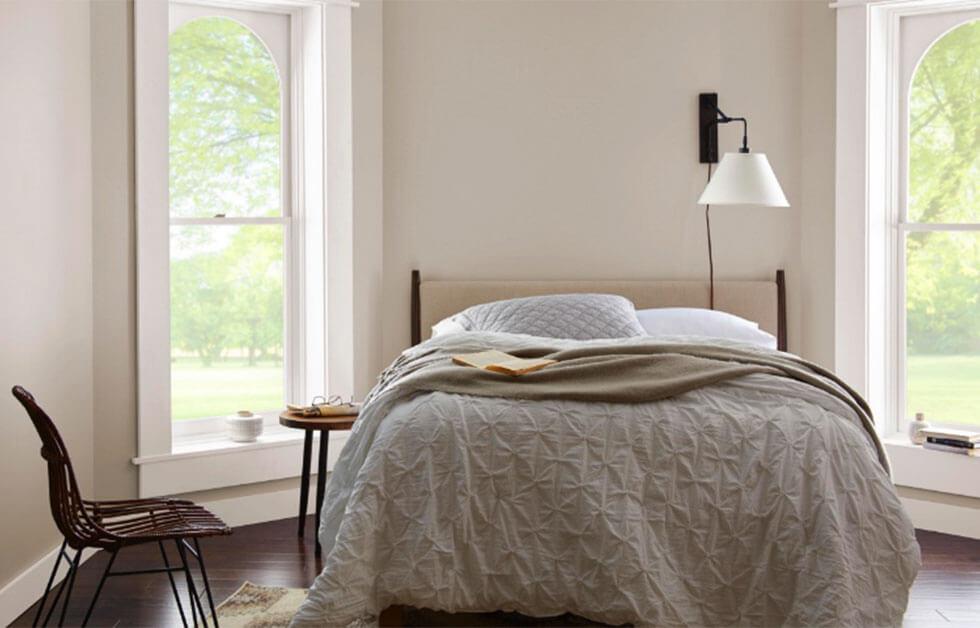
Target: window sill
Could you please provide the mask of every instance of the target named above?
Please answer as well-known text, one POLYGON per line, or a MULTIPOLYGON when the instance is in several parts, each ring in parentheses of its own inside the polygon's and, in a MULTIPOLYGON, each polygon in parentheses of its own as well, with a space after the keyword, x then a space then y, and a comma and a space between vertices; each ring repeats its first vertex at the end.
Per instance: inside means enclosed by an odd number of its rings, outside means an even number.
POLYGON ((175 436, 172 443, 172 453, 133 458, 133 463, 137 465, 153 464, 163 461, 215 455, 286 446, 294 442, 303 440, 302 432, 277 425, 266 424, 263 429, 263 433, 255 442, 243 443, 230 440, 223 431, 189 434, 182 436, 175 436))
MULTIPOLYGON (((303 431, 286 428, 279 425, 266 425, 264 432, 255 443, 239 443, 232 441, 222 432, 197 434, 174 440, 172 453, 133 458, 133 463, 139 466, 139 492, 141 497, 180 494, 301 476, 303 431)), ((348 432, 331 433, 327 469, 331 470, 348 436, 348 432)), ((317 460, 319 439, 315 437, 311 457, 313 461, 317 460)))
POLYGON ((973 457, 925 449, 910 443, 907 436, 899 433, 882 439, 891 463, 893 478, 895 485, 976 498, 980 498, 980 486, 976 481, 976 476, 980 469, 980 457, 973 457))

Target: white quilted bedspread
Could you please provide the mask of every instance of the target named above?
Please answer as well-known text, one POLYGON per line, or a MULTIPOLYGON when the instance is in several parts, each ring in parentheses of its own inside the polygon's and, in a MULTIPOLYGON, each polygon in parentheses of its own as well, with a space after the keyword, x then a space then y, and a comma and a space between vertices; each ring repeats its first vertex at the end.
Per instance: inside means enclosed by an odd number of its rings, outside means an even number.
MULTIPOLYGON (((380 611, 393 603, 456 612, 510 610, 541 617, 568 612, 609 624, 713 626, 806 625, 882 626, 900 624, 920 554, 911 525, 858 417, 838 399, 795 381, 764 375, 754 375, 657 402, 622 404, 497 399, 432 392, 401 398, 395 381, 380 384, 365 407, 329 481, 320 533, 327 562, 294 620, 293 626, 372 625, 380 611)), ((449 346, 463 333, 427 341, 449 346)), ((468 340, 495 341, 493 336, 465 334, 468 340)))

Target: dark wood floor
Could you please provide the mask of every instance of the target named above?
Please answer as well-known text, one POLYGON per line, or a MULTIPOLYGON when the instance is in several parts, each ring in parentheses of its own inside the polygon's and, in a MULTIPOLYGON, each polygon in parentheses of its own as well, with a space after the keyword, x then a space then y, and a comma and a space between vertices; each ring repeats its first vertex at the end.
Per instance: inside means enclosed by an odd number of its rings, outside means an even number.
MULTIPOLYGON (((322 563, 313 557, 312 518, 307 526, 307 541, 305 545, 296 535, 296 519, 290 519, 237 528, 232 536, 206 540, 203 549, 216 603, 231 595, 245 580, 264 585, 307 588, 319 571, 322 563)), ((963 625, 980 625, 980 541, 921 531, 918 536, 923 556, 923 565, 912 591, 906 623, 909 627, 941 626, 954 622, 963 625)), ((146 575, 108 580, 90 624, 94 626, 162 626, 181 625, 166 576, 146 575)), ((80 568, 66 624, 73 626, 79 623, 107 560, 100 552, 80 568)), ((156 546, 130 548, 120 553, 114 570, 135 569, 158 565, 159 557, 156 546)), ((35 609, 33 607, 14 622, 13 626, 29 626, 35 609)))

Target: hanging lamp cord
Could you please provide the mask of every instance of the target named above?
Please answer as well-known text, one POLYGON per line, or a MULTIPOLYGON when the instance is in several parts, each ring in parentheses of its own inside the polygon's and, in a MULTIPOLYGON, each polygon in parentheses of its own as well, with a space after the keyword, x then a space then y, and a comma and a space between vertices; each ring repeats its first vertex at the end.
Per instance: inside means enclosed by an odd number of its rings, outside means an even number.
MULTIPOLYGON (((714 296, 713 273, 713 259, 711 233, 710 220, 710 204, 706 204, 705 209, 705 218, 707 237, 707 243, 709 262, 709 305, 710 309, 714 310, 714 296)), ((710 182, 712 171, 712 163, 709 162, 707 180, 710 182)))

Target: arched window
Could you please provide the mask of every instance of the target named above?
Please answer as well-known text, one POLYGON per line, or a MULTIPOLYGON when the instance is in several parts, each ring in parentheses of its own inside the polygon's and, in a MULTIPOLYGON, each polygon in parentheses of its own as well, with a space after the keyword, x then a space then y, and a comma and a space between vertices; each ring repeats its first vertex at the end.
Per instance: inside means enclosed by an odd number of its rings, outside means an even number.
POLYGON ((966 16, 952 26, 937 23, 932 29, 944 28, 940 37, 919 38, 918 62, 908 68, 904 151, 905 183, 898 220, 901 289, 904 342, 900 342, 904 367, 900 375, 905 418, 922 411, 930 421, 942 424, 980 424, 980 20, 966 16))
MULTIPOLYGON (((350 31, 353 4, 342 0, 264 0, 260 2, 200 0, 140 1, 133 4, 134 190, 135 197, 138 457, 141 496, 173 494, 282 478, 303 453, 302 436, 279 425, 278 417, 285 403, 306 403, 317 394, 354 394, 354 345, 370 335, 370 321, 351 318, 351 306, 377 278, 367 276, 373 266, 354 267, 353 171, 350 31), (265 423, 262 447, 237 447, 227 439, 226 416, 244 409, 261 415, 265 423), (328 282, 328 273, 347 279, 328 282)), ((377 251, 374 231, 363 229, 357 239, 377 251)))
POLYGON ((288 55, 277 55, 257 33, 264 31, 272 41, 289 28, 284 15, 175 5, 169 43, 169 124, 171 417, 175 421, 222 416, 241 410, 267 412, 283 407, 291 377, 284 366, 289 345, 285 326, 289 287, 285 280, 290 254, 286 245, 290 227, 284 156, 287 92, 282 86, 288 78, 288 55))
POLYGON ((211 217, 217 214, 238 217, 281 216, 281 159, 282 127, 281 84, 276 63, 265 46, 251 30, 236 20, 224 17, 205 17, 188 21, 169 36, 170 126, 170 204, 172 217, 211 217))

